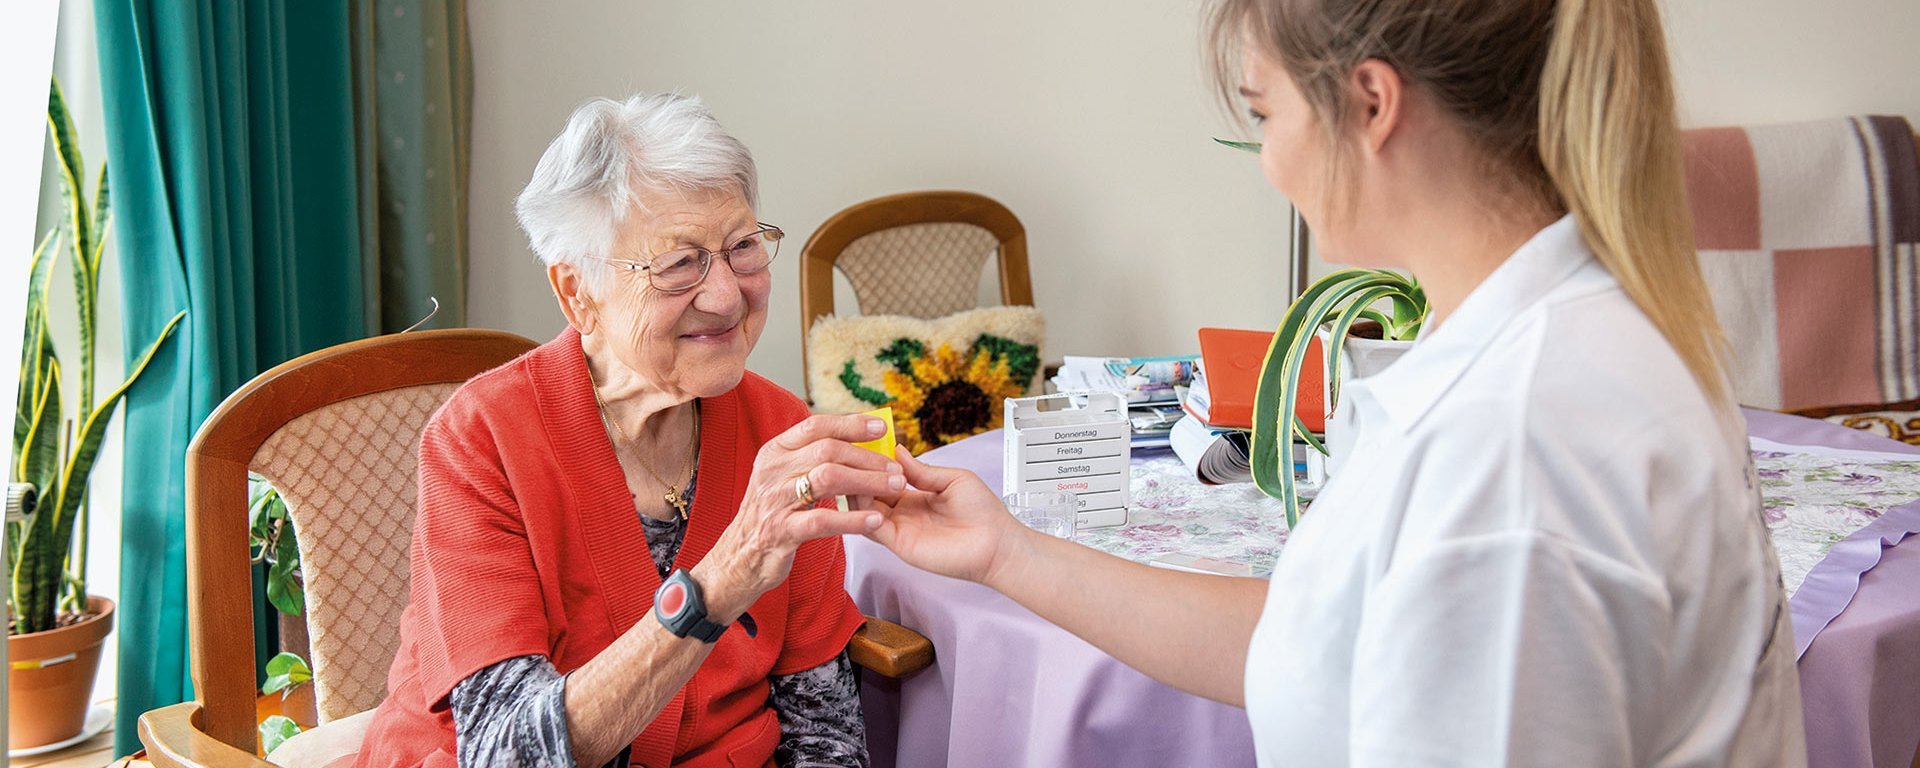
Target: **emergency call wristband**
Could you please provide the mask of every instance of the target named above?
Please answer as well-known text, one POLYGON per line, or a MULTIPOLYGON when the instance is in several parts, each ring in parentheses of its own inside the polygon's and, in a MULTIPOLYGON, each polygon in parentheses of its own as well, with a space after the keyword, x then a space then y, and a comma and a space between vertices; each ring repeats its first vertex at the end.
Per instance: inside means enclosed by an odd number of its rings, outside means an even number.
POLYGON ((725 632, 726 626, 707 620, 707 609, 699 586, 685 569, 675 569, 656 592, 654 601, 655 615, 662 625, 677 637, 693 637, 703 642, 714 643, 725 632))

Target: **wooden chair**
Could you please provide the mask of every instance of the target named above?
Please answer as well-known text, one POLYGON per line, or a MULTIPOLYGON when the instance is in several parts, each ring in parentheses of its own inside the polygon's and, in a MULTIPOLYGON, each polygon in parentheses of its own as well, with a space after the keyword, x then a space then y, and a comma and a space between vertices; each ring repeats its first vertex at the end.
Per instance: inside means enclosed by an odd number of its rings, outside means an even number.
MULTIPOLYGON (((299 534, 320 728, 356 743, 368 720, 361 716, 385 698, 387 672, 398 645, 399 619, 408 597, 409 547, 415 500, 415 462, 420 435, 429 417, 464 381, 534 348, 534 342, 506 332, 460 329, 381 336, 321 350, 277 366, 237 390, 208 418, 188 449, 186 515, 191 669, 197 700, 147 712, 139 719, 139 737, 157 766, 270 766, 257 755, 253 625, 247 509, 247 471, 265 475, 283 495, 299 534)), ((930 664, 933 650, 924 637, 898 626, 872 619, 848 647, 854 663, 881 675, 902 677, 930 664)))
POLYGON ((958 191, 926 191, 891 195, 858 203, 828 218, 803 246, 801 289, 803 366, 806 358, 806 335, 815 319, 835 312, 833 273, 836 268, 851 282, 862 313, 935 318, 975 307, 984 259, 997 254, 1001 300, 1006 305, 1033 305, 1024 226, 1008 208, 985 195, 958 191))

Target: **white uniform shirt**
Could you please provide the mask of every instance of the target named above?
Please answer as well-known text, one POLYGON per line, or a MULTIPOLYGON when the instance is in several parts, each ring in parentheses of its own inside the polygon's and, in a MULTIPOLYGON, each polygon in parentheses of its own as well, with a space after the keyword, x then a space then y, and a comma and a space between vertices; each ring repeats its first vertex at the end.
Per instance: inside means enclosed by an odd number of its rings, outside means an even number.
POLYGON ((1572 218, 1562 218, 1522 246, 1450 315, 1389 368, 1344 387, 1331 433, 1343 436, 1332 478, 1282 551, 1249 652, 1244 693, 1261 766, 1800 766, 1806 762, 1798 683, 1777 561, 1764 527, 1742 426, 1736 415, 1717 416, 1677 355, 1586 246, 1572 218))

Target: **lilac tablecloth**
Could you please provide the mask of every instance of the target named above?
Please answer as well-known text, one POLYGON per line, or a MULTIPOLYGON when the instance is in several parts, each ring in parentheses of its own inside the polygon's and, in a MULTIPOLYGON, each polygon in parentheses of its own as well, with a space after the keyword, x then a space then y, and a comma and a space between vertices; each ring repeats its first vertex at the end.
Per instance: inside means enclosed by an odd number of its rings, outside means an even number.
MULTIPOLYGON (((935 666, 903 682, 868 678, 863 693, 875 766, 1020 766, 1253 765, 1251 734, 1243 711, 1179 692, 1151 680, 987 588, 916 571, 865 538, 847 538, 848 589, 864 612, 917 628, 936 644, 935 666)), ((1920 543, 1898 531, 1906 514, 1920 521, 1920 503, 1887 513, 1893 521, 1845 540, 1812 572, 1793 601, 1796 631, 1821 633, 1800 660, 1811 760, 1814 766, 1909 765, 1920 742, 1920 589, 1920 543)), ((1749 432, 1782 443, 1871 451, 1920 453, 1919 449, 1829 423, 1749 410, 1749 432)), ((930 463, 974 469, 993 487, 999 486, 1000 460, 998 432, 928 453, 930 463)))
MULTIPOLYGON (((1810 760, 1812 767, 1911 766, 1920 747, 1920 588, 1920 536, 1907 535, 1920 524, 1920 503, 1889 511, 1879 522, 1837 544, 1808 577, 1790 603, 1797 638, 1818 632, 1799 660, 1810 760)), ((1761 411, 1747 411, 1749 433, 1783 443, 1869 451, 1920 453, 1920 447, 1907 446, 1875 435, 1826 422, 1761 411)))
MULTIPOLYGON (((927 635, 937 648, 935 666, 899 684, 867 676, 863 696, 875 768, 1054 766, 1108 766, 1253 765, 1251 732, 1243 710, 1179 692, 1146 677, 988 588, 917 571, 865 538, 847 537, 848 588, 863 612, 902 623, 927 635)), ((1000 478, 1000 444, 997 432, 926 454, 929 462, 972 469, 997 489, 1000 478)))

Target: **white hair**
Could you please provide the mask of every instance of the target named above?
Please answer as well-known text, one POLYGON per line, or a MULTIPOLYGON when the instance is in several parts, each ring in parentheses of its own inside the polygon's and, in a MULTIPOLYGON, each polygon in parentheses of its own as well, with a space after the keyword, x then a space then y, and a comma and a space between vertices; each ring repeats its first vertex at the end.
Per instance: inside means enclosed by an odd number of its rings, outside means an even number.
POLYGON ((643 193, 709 190, 738 191, 750 206, 757 207, 757 175, 750 151, 737 139, 725 131, 698 97, 667 93, 633 95, 622 102, 599 97, 580 106, 571 114, 563 131, 550 143, 516 202, 516 215, 537 256, 547 265, 570 264, 580 271, 589 288, 602 285, 609 268, 600 259, 617 256, 612 251, 617 231, 634 207, 643 207, 643 193))

